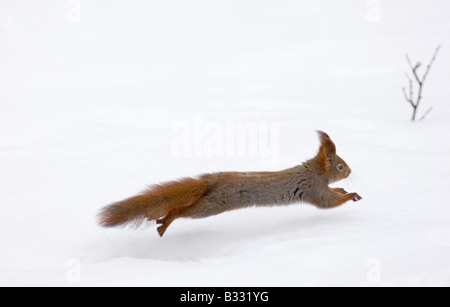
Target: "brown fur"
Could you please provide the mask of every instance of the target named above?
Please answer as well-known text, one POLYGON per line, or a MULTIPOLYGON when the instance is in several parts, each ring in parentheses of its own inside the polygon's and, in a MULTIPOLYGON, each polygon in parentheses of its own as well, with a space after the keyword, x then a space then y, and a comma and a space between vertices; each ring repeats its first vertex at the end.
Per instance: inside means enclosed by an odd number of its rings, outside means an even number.
POLYGON ((205 174, 196 179, 190 178, 165 183, 153 186, 139 195, 105 207, 100 214, 100 225, 110 227, 124 225, 131 223, 138 224, 146 220, 155 220, 160 225, 157 230, 160 236, 164 234, 168 226, 177 218, 202 218, 218 214, 227 211, 250 206, 261 206, 284 205, 301 202, 310 203, 320 208, 333 208, 341 205, 350 200, 357 201, 363 199, 356 193, 347 193, 343 188, 328 188, 329 184, 348 177, 351 172, 350 168, 336 153, 336 147, 327 134, 318 130, 321 145, 316 157, 292 168, 276 172, 226 172, 211 174, 205 174))
POLYGON ((181 208, 193 205, 197 201, 198 201, 205 192, 207 188, 207 184, 204 180, 189 178, 185 178, 180 180, 152 186, 141 194, 110 205, 104 208, 100 214, 100 219, 99 224, 106 227, 113 227, 133 223, 137 225, 146 220, 156 220, 167 215, 170 212, 178 212, 181 208))

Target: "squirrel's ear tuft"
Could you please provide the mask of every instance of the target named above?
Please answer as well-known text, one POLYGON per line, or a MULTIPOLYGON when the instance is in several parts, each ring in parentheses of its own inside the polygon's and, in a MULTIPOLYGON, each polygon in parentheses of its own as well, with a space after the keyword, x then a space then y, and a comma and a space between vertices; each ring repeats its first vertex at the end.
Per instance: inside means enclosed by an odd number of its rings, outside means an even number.
POLYGON ((330 137, 324 132, 320 130, 316 130, 317 133, 321 142, 325 139, 330 139, 330 137))
POLYGON ((319 130, 317 131, 321 144, 319 150, 318 156, 317 156, 319 161, 322 165, 324 170, 327 170, 336 156, 336 149, 335 145, 328 135, 324 132, 319 130))

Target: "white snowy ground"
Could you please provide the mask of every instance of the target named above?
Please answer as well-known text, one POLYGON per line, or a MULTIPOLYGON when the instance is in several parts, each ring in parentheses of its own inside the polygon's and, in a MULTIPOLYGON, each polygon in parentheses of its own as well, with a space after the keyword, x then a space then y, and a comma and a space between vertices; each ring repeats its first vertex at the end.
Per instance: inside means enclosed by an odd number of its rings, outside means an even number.
POLYGON ((450 56, 450 3, 446 1, 373 1, 375 7, 368 7, 366 1, 82 1, 20 1, 0 1, 0 286, 422 286, 450 286, 450 56), (175 220, 162 239, 153 225, 139 229, 104 229, 96 225, 96 215, 103 206, 138 193, 149 184, 207 172, 277 170, 291 167, 313 156, 319 145, 314 129, 326 130, 335 142, 339 153, 354 170, 350 179, 335 185, 360 194, 364 200, 325 212, 308 205, 244 209, 201 220, 175 220), (438 44, 443 44, 426 82, 419 116, 430 106, 435 106, 425 120, 413 123, 409 120, 411 109, 404 99, 400 88, 407 85, 405 51, 425 66, 438 44), (257 129, 244 143, 257 151, 244 150, 242 157, 224 135, 238 135, 230 129, 241 124, 257 129))

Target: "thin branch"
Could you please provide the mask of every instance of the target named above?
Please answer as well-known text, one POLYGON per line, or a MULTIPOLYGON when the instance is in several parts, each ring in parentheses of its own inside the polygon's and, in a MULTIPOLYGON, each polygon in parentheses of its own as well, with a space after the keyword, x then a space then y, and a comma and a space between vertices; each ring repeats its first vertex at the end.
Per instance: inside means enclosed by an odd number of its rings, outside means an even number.
POLYGON ((406 87, 401 88, 403 89, 403 91, 405 98, 412 106, 414 108, 416 107, 413 102, 410 98, 408 98, 405 88, 406 87))
POLYGON ((419 121, 420 120, 426 119, 425 118, 428 114, 433 108, 433 106, 432 106, 420 117, 419 121))
POLYGON ((428 65, 426 70, 424 74, 421 82, 423 83, 425 80, 433 63, 435 60, 437 54, 441 47, 441 45, 439 45, 435 50, 432 58, 429 64, 428 65))
MULTIPOLYGON (((422 96, 423 85, 429 72, 431 67, 436 59, 437 54, 441 47, 441 44, 435 50, 432 58, 425 71, 421 79, 418 74, 418 70, 421 66, 421 63, 419 62, 414 66, 413 66, 408 54, 406 54, 406 59, 418 84, 418 93, 415 102, 413 96, 413 89, 412 80, 406 72, 405 75, 407 76, 409 83, 409 98, 407 94, 405 87, 402 88, 405 98, 409 102, 413 108, 413 112, 412 119, 414 122, 416 115, 417 109, 420 103, 422 96)), ((427 110, 427 112, 419 119, 423 120, 430 111, 431 111, 432 107, 427 110)))
POLYGON ((419 61, 413 68, 413 66, 410 59, 408 54, 406 54, 406 58, 410 67, 412 71, 414 76, 419 84, 421 84, 421 81, 417 74, 417 70, 421 65, 421 64, 419 61))
MULTIPOLYGON (((413 85, 412 80, 408 77, 409 78, 410 94, 410 99, 412 102, 413 98, 413 85)), ((418 106, 416 105, 412 104, 416 107, 418 106)))
POLYGON ((423 83, 422 80, 421 81, 417 73, 417 69, 422 65, 418 62, 414 68, 413 70, 413 74, 415 78, 419 85, 420 86, 422 86, 423 83))
POLYGON ((412 81, 408 74, 405 71, 405 75, 409 82, 409 97, 407 96, 405 88, 403 86, 403 92, 406 100, 410 103, 413 108, 416 108, 416 105, 414 104, 413 97, 413 88, 412 81))
POLYGON ((406 72, 405 71, 405 75, 409 82, 409 99, 406 95, 406 92, 405 95, 406 100, 410 101, 412 104, 414 108, 413 99, 413 89, 412 80, 406 72))
POLYGON ((408 63, 412 71, 414 70, 414 69, 411 62, 408 54, 405 55, 408 63))

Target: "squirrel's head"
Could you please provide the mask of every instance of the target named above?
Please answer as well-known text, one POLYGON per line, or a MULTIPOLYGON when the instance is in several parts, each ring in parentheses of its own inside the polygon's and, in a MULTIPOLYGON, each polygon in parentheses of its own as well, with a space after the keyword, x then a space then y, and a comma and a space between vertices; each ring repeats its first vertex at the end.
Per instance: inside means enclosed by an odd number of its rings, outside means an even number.
POLYGON ((336 155, 336 149, 335 145, 330 138, 325 132, 321 131, 317 131, 321 144, 316 159, 319 163, 322 170, 328 180, 329 184, 346 178, 350 175, 351 171, 350 167, 346 163, 343 159, 336 155))

